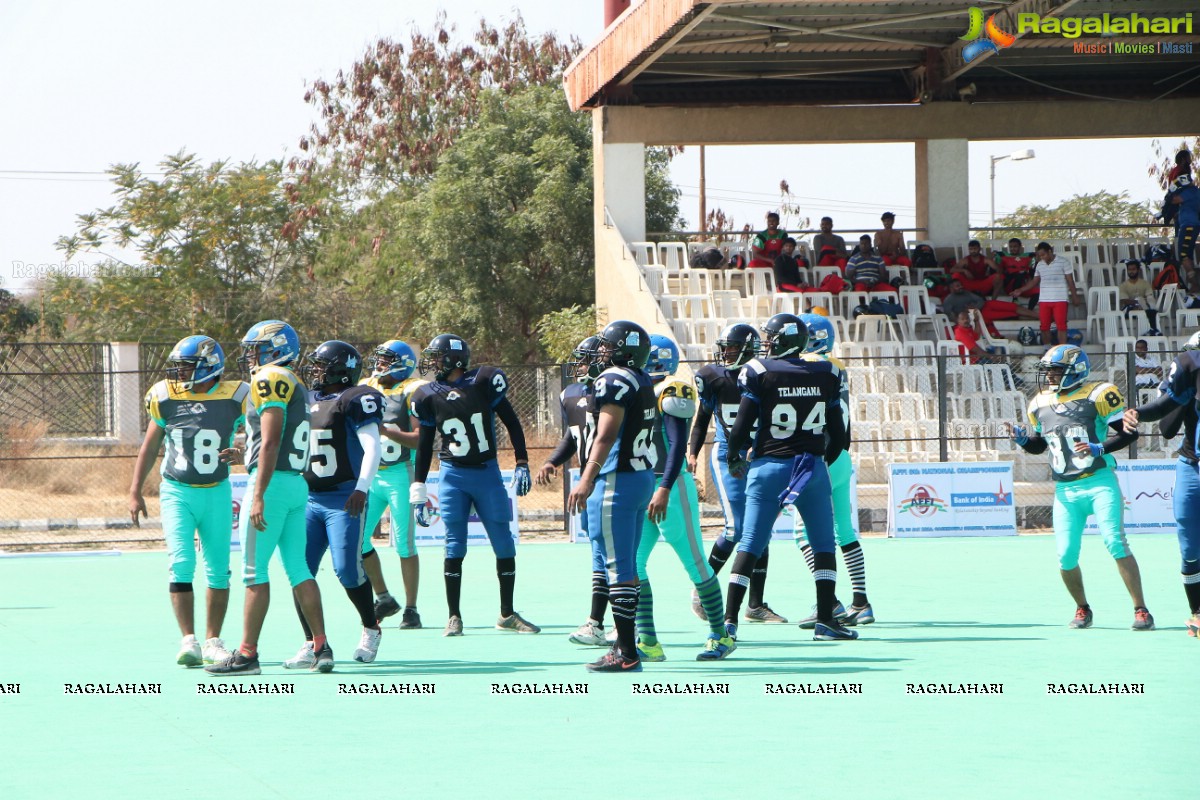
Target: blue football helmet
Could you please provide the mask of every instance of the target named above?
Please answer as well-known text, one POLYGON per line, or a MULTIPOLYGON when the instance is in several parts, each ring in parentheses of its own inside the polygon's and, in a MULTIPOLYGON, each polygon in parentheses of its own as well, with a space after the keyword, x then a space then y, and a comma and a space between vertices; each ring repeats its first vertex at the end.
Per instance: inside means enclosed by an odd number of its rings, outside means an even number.
POLYGON ((567 368, 570 375, 577 383, 590 384, 603 370, 599 360, 599 336, 593 335, 582 340, 572 352, 567 364, 567 368))
POLYGON ((389 377, 398 383, 407 380, 415 371, 417 367, 417 357, 412 347, 403 341, 394 339, 384 342, 375 348, 369 360, 369 368, 374 378, 389 377))
POLYGON ((781 313, 773 316, 765 323, 762 329, 767 357, 775 359, 797 356, 805 352, 808 342, 808 328, 795 314, 781 313))
POLYGON ((680 352, 677 344, 669 337, 658 334, 650 334, 650 353, 645 368, 653 382, 657 383, 675 374, 680 362, 680 352))
POLYGON ((272 365, 290 366, 300 359, 300 341, 297 332, 288 323, 278 320, 267 320, 253 325, 242 338, 241 343, 243 350, 240 361, 250 375, 263 366, 272 365))
POLYGON ((833 348, 836 340, 835 327, 829 319, 820 315, 810 313, 800 314, 800 318, 808 330, 808 343, 804 352, 818 354, 830 354, 833 348))
POLYGON ((1086 353, 1079 347, 1072 345, 1058 345, 1048 350, 1037 365, 1037 382, 1040 389, 1051 389, 1059 393, 1071 391, 1084 383, 1090 375, 1090 364, 1086 353))
POLYGON ((225 361, 223 351, 218 342, 206 335, 192 335, 179 341, 168 355, 166 373, 171 389, 176 392, 192 390, 194 386, 215 378, 219 378, 223 373, 225 361))

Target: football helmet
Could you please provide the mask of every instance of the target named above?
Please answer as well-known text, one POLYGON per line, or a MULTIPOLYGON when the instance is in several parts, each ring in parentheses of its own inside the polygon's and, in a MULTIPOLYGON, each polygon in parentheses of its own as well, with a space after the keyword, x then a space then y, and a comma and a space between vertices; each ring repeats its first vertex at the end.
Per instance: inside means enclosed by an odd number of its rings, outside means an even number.
POLYGON ((804 353, 827 354, 831 352, 836 340, 836 332, 833 324, 828 318, 812 313, 800 314, 801 321, 805 324, 808 332, 808 342, 804 353))
POLYGON ((590 384, 602 371, 598 359, 599 337, 594 335, 582 340, 572 352, 567 364, 568 373, 578 383, 590 384))
POLYGON ((446 333, 436 336, 422 352, 419 367, 421 374, 425 375, 432 372, 436 380, 443 380, 455 369, 468 370, 470 362, 470 349, 468 343, 458 335, 446 333))
POLYGON ((598 335, 600 363, 605 366, 627 367, 637 369, 644 368, 649 357, 651 348, 650 337, 642 326, 628 320, 619 320, 611 323, 598 335))
POLYGON ((362 359, 359 353, 351 344, 338 340, 331 340, 323 343, 305 357, 301 372, 301 378, 310 390, 325 391, 344 388, 358 383, 362 370, 362 359))
POLYGON ((677 344, 669 337, 658 334, 650 334, 650 354, 646 364, 645 369, 654 382, 659 382, 675 374, 680 362, 680 352, 677 344))
POLYGON ((1037 365, 1037 382, 1040 389, 1051 389, 1059 393, 1070 391, 1083 384, 1090 374, 1090 364, 1086 353, 1079 347, 1072 345, 1057 345, 1046 352, 1037 365))
POLYGON ((272 365, 290 366, 300 358, 300 339, 294 328, 285 322, 278 320, 267 320, 253 325, 242 338, 241 343, 243 350, 239 360, 248 373, 252 374, 263 366, 272 365))
POLYGON ((773 316, 766 322, 762 329, 766 355, 775 359, 798 355, 804 352, 807 346, 809 337, 807 327, 795 314, 781 313, 773 316))
POLYGON ((377 378, 388 377, 399 383, 411 377, 417 366, 417 357, 411 346, 400 340, 387 340, 375 348, 369 359, 368 365, 372 376, 377 378))
POLYGON ((735 323, 727 326, 720 334, 716 342, 715 361, 728 368, 735 368, 740 367, 754 358, 761 352, 761 337, 751 324, 744 323, 735 323))
POLYGON ((205 335, 193 335, 180 340, 173 348, 167 359, 166 374, 171 389, 176 392, 192 390, 194 386, 222 375, 225 361, 222 347, 213 339, 205 335))

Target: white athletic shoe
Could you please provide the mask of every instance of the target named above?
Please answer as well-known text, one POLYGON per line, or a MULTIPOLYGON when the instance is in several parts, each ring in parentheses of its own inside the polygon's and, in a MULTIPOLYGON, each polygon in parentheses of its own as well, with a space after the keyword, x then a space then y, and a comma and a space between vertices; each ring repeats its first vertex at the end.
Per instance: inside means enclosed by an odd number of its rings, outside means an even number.
POLYGON ((293 658, 283 662, 283 667, 287 669, 312 669, 316 663, 316 658, 312 641, 306 641, 293 658))
POLYGON ((364 628, 362 634, 359 645, 353 655, 353 660, 363 663, 370 663, 375 660, 378 650, 381 638, 381 630, 378 628, 364 628))
POLYGON ((616 626, 615 625, 606 632, 605 639, 606 643, 610 646, 616 643, 618 638, 616 626))
POLYGON ((583 624, 573 633, 569 637, 569 641, 575 644, 589 646, 607 647, 609 644, 605 638, 605 631, 602 624, 596 623, 589 619, 583 624))
POLYGON ((187 667, 192 667, 201 666, 203 662, 201 648, 194 634, 182 637, 181 648, 177 656, 177 664, 187 667))
POLYGON ((207 638, 202 650, 204 664, 214 664, 219 663, 233 656, 221 638, 207 638))

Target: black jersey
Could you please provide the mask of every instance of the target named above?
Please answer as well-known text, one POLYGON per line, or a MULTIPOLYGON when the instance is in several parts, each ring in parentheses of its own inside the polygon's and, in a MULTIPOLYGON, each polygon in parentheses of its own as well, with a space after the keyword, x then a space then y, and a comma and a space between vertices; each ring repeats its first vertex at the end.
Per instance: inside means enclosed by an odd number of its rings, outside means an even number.
POLYGON ((599 473, 655 470, 658 465, 653 433, 658 414, 656 396, 650 379, 645 371, 622 367, 609 367, 593 383, 593 407, 597 415, 607 405, 619 405, 626 410, 617 439, 599 473))
POLYGON ((564 422, 574 441, 580 467, 585 466, 595 435, 596 418, 592 412, 592 394, 589 386, 581 383, 570 383, 560 395, 564 422))
POLYGON ((715 437, 719 453, 723 457, 727 448, 728 436, 733 427, 741 399, 741 391, 738 385, 738 375, 740 370, 731 369, 718 364, 710 364, 700 369, 695 378, 698 397, 700 405, 711 413, 716 424, 715 437))
MULTIPOLYGON (((1183 407, 1182 418, 1185 434, 1184 441, 1179 448, 1179 453, 1182 457, 1195 460, 1200 449, 1197 444, 1198 429, 1197 418, 1200 411, 1200 351, 1183 351, 1172 363, 1164 380, 1158 390, 1183 407)), ((1172 428, 1172 435, 1179 429, 1177 420, 1172 428)), ((1163 424, 1164 434, 1169 429, 1165 419, 1163 424)))
POLYGON ((382 423, 383 396, 376 389, 362 384, 349 387, 336 394, 314 392, 310 395, 309 418, 310 423, 309 460, 304 475, 311 491, 322 492, 340 489, 347 483, 352 484, 358 480, 364 453, 356 432, 365 425, 382 423))
POLYGON ((758 425, 754 448, 755 457, 789 458, 804 453, 824 456, 826 449, 826 417, 832 413, 841 414, 841 377, 837 366, 816 355, 806 354, 796 358, 782 359, 755 359, 747 363, 739 375, 739 386, 743 394, 758 404, 758 425))
POLYGON ((455 382, 436 381, 421 387, 413 397, 413 410, 421 425, 433 427, 441 436, 440 459, 444 462, 467 466, 481 465, 496 459, 495 408, 506 397, 507 379, 503 371, 495 367, 484 366, 468 372, 455 382))

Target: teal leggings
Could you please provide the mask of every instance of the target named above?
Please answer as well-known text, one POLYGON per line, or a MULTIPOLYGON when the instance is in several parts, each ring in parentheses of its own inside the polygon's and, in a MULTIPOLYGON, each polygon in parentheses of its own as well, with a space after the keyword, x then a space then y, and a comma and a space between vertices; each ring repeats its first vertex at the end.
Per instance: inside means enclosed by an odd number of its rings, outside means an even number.
POLYGON ((230 555, 232 528, 232 491, 228 479, 213 486, 198 487, 176 482, 164 477, 160 485, 160 505, 162 525, 168 553, 170 581, 174 583, 192 583, 196 566, 195 536, 198 532, 204 557, 208 589, 228 589, 230 584, 230 555))
MULTIPOLYGON (((646 564, 661 534, 678 556, 693 583, 699 585, 714 575, 708 563, 701 537, 698 497, 693 476, 685 471, 680 474, 671 491, 665 519, 655 524, 646 516, 636 557, 637 574, 640 580, 648 580, 646 564)), ((659 486, 656 479, 655 490, 659 486)))
POLYGON ((1105 468, 1090 476, 1069 482, 1060 482, 1056 484, 1053 508, 1053 524, 1061 570, 1071 570, 1078 566, 1081 541, 1087 518, 1093 513, 1108 551, 1114 559, 1124 558, 1131 554, 1123 528, 1123 500, 1115 471, 1105 468))

